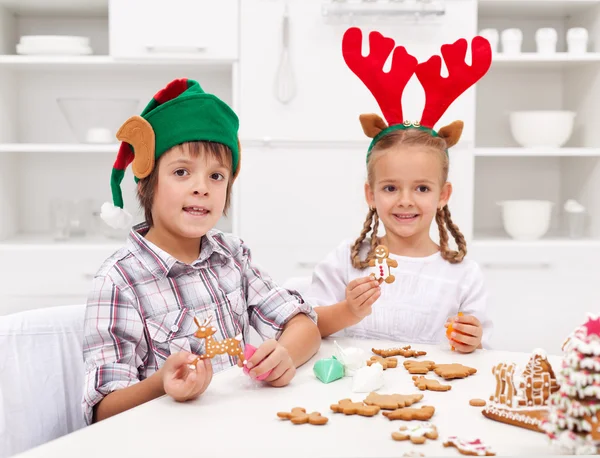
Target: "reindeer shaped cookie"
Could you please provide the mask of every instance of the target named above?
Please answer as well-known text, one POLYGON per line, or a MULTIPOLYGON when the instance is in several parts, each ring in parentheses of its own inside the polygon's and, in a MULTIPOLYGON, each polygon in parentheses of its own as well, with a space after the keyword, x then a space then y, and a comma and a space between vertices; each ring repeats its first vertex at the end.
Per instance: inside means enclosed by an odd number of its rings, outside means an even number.
POLYGON ((388 248, 384 245, 378 245, 375 250, 375 259, 369 260, 369 266, 375 268, 374 271, 369 275, 374 279, 378 280, 379 284, 385 281, 387 283, 391 283, 396 279, 391 273, 390 267, 397 267, 398 265, 397 261, 390 258, 388 248))
POLYGON ((243 350, 241 344, 242 338, 242 334, 238 334, 234 338, 230 338, 220 341, 215 341, 212 336, 216 333, 217 329, 213 326, 210 326, 213 316, 209 316, 202 324, 199 323, 196 317, 193 318, 198 328, 194 335, 198 338, 205 338, 205 354, 199 356, 200 359, 211 359, 215 356, 227 353, 231 356, 238 356, 238 366, 242 367, 245 363, 243 350))

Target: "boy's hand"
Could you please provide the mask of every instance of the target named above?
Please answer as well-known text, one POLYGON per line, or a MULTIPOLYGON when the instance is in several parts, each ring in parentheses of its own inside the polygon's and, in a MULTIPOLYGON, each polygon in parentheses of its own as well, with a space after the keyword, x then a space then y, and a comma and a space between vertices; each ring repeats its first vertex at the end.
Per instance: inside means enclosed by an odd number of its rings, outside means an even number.
POLYGON ((264 341, 252 356, 247 362, 247 367, 251 370, 249 374, 253 379, 271 370, 271 373, 264 381, 275 387, 281 387, 290 383, 296 372, 296 368, 286 348, 273 339, 264 341))
POLYGON ((352 314, 361 319, 371 314, 373 303, 381 296, 381 290, 378 281, 369 276, 355 279, 350 282, 346 289, 346 300, 348 307, 352 314))
POLYGON ((458 351, 464 353, 469 353, 480 347, 483 331, 481 324, 475 316, 469 315, 466 315, 449 318, 445 325, 446 329, 452 322, 453 331, 450 336, 452 346, 458 351))
POLYGON ((213 371, 211 361, 207 359, 197 361, 194 367, 189 365, 197 359, 197 355, 182 351, 169 356, 162 367, 160 368, 164 391, 175 400, 180 402, 195 399, 206 390, 212 379, 213 371))

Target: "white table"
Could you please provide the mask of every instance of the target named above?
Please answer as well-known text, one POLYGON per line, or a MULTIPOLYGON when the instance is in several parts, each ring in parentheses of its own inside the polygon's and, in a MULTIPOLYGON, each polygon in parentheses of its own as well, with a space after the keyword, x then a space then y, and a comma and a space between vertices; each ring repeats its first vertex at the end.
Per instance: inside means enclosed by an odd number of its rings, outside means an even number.
MULTIPOLYGON (((384 371, 385 386, 378 392, 408 394, 417 392, 425 394, 423 400, 413 406, 432 405, 437 409, 431 421, 438 427, 440 439, 421 445, 393 441, 390 434, 406 422, 391 421, 380 414, 374 417, 347 416, 330 412, 330 405, 348 397, 356 401, 364 399, 366 394, 353 393, 351 376, 325 385, 316 378, 312 370, 315 360, 333 355, 333 340, 325 340, 318 354, 300 369, 291 384, 283 389, 255 384, 236 367, 216 375, 207 391, 196 402, 178 403, 167 397, 162 397, 119 415, 39 447, 20 456, 29 458, 48 457, 160 457, 190 457, 249 456, 266 457, 299 456, 398 457, 411 450, 429 455, 460 456, 454 448, 444 448, 442 444, 446 437, 452 435, 468 438, 480 438, 499 455, 545 455, 558 453, 549 444, 547 437, 543 434, 489 420, 481 414, 481 408, 469 406, 469 400, 473 398, 488 399, 495 388, 495 380, 490 369, 500 361, 513 361, 523 368, 530 355, 525 353, 480 351, 467 355, 454 353, 444 346, 413 345, 429 353, 424 358, 440 363, 459 362, 478 369, 478 373, 466 379, 449 381, 453 388, 446 392, 417 391, 411 377, 402 365, 404 359, 400 356, 398 368, 384 371), (277 411, 288 411, 297 406, 318 412, 330 418, 326 426, 298 425, 277 418, 277 411)), ((399 345, 393 342, 337 339, 339 345, 361 347, 370 353, 371 347, 387 348, 399 345)), ((559 356, 549 356, 553 367, 558 370, 559 356)), ((428 377, 438 379, 434 373, 428 377)))

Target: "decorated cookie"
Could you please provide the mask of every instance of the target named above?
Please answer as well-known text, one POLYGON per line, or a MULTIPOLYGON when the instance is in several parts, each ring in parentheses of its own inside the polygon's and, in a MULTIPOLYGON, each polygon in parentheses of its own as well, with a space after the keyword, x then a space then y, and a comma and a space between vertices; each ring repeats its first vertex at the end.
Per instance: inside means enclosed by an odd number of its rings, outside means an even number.
POLYGON ((384 245, 378 245, 375 250, 375 258, 369 261, 369 265, 372 269, 370 275, 373 279, 378 280, 379 284, 384 283, 391 283, 395 281, 395 277, 391 273, 391 268, 399 266, 398 265, 397 261, 390 258, 388 248, 384 245))
POLYGON ((198 329, 193 336, 205 339, 205 354, 198 356, 202 359, 211 359, 217 355, 228 354, 233 357, 238 356, 238 366, 242 367, 246 362, 244 358, 244 352, 241 345, 242 339, 242 334, 239 334, 233 338, 229 338, 222 341, 215 341, 212 336, 216 333, 217 329, 210 325, 213 318, 211 314, 201 325, 195 316, 194 319, 198 329))
POLYGON ((378 349, 372 348, 372 352, 377 355, 383 357, 402 356, 405 358, 409 358, 414 357, 423 356, 427 354, 427 352, 412 349, 410 345, 404 347, 398 348, 382 349, 378 349))
POLYGON ((482 399, 475 398, 470 400, 469 403, 472 406, 478 407, 482 407, 486 405, 486 401, 482 399))
POLYGON ((477 371, 476 369, 456 363, 451 364, 436 364, 433 369, 436 374, 441 377, 448 380, 451 379, 461 378, 465 378, 476 373, 477 371))
POLYGON ((379 356, 373 356, 367 361, 367 365, 370 366, 373 364, 378 363, 382 366, 384 370, 388 369, 389 368, 396 368, 398 363, 398 362, 397 358, 392 357, 388 358, 384 358, 379 356))
POLYGON ((346 415, 357 415, 370 417, 376 415, 380 411, 380 407, 373 405, 367 405, 362 402, 354 402, 350 399, 343 399, 338 402, 338 404, 334 404, 330 406, 331 410, 336 413, 343 413, 346 415))
POLYGON ((422 457, 426 456, 421 452, 419 452, 412 450, 407 452, 406 452, 401 456, 410 458, 415 457, 422 457))
POLYGON ((438 437, 438 432, 436 426, 428 422, 423 423, 400 427, 400 432, 392 432, 392 438, 397 441, 409 440, 415 444, 422 444, 426 442, 426 439, 436 440, 438 437))
POLYGON ((387 410, 394 410, 396 409, 410 406, 418 402, 423 398, 422 394, 403 395, 399 394, 380 394, 373 392, 371 392, 364 401, 365 404, 378 406, 382 409, 387 410))
POLYGON ((460 439, 455 436, 451 436, 443 443, 444 447, 455 447, 460 453, 464 455, 483 456, 492 456, 496 454, 491 451, 490 447, 486 446, 480 439, 470 440, 466 440, 460 439))
POLYGON ((435 391, 447 391, 453 388, 449 385, 442 385, 438 380, 428 379, 423 376, 413 376, 414 385, 422 391, 426 390, 435 391))
POLYGON ((403 364, 410 374, 426 374, 436 366, 435 362, 431 361, 421 361, 409 360, 404 362, 403 364))
POLYGON ((305 409, 300 407, 294 407, 291 412, 278 412, 277 415, 280 419, 289 420, 294 424, 306 424, 306 423, 314 425, 324 425, 328 422, 328 418, 323 416, 318 412, 314 412, 307 414, 305 409))
POLYGON ((382 414, 391 420, 406 420, 404 421, 416 420, 425 421, 431 419, 435 412, 435 408, 431 406, 423 406, 420 408, 414 408, 410 407, 397 409, 393 411, 384 411, 382 414))

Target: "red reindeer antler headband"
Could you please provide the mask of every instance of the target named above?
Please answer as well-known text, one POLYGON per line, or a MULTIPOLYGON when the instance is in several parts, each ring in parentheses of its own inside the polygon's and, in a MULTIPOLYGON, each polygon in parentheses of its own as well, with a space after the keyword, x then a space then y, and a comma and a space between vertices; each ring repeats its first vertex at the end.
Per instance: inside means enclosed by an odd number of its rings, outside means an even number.
POLYGON ((472 64, 468 65, 465 60, 468 43, 466 39, 460 39, 452 44, 446 44, 441 47, 441 52, 448 70, 448 77, 440 76, 441 58, 437 54, 431 57, 425 62, 419 64, 416 58, 408 53, 403 46, 396 47, 393 39, 385 37, 379 32, 371 32, 369 36, 370 55, 362 56, 362 31, 354 26, 345 32, 342 44, 343 55, 346 63, 373 94, 388 124, 375 114, 361 115, 361 123, 366 135, 373 139, 369 148, 369 153, 378 140, 391 131, 400 129, 417 128, 428 132, 432 135, 443 137, 450 147, 457 143, 462 132, 463 122, 458 120, 436 132, 434 126, 454 101, 463 93, 485 75, 491 66, 492 56, 490 44, 485 38, 478 36, 472 40, 472 64), (412 123, 403 119, 402 104, 402 94, 408 82, 415 73, 425 91, 426 99, 421 121, 412 123), (392 65, 389 72, 384 72, 383 67, 393 49, 392 65))

